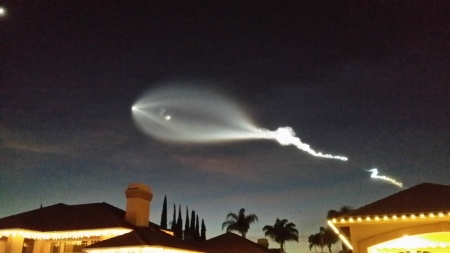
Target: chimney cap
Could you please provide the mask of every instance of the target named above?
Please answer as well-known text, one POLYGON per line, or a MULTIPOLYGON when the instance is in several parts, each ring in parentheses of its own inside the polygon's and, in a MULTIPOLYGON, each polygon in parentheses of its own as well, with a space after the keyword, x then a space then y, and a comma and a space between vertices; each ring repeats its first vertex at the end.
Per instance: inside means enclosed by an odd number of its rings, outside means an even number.
POLYGON ((267 239, 265 238, 259 238, 261 239, 257 239, 257 244, 258 244, 266 248, 270 247, 269 246, 269 243, 267 239))
POLYGON ((132 183, 128 185, 127 190, 140 190, 148 193, 152 193, 152 191, 150 187, 142 183, 134 182, 136 183, 132 183))

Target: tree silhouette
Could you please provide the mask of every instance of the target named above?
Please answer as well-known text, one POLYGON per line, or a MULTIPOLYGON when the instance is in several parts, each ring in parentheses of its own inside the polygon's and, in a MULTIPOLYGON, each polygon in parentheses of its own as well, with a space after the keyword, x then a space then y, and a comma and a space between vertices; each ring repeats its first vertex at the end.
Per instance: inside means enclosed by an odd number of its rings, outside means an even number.
POLYGON ((174 202, 173 209, 173 219, 171 225, 171 229, 175 234, 176 230, 176 206, 174 202))
POLYGON ((190 233, 193 239, 195 238, 195 212, 196 211, 192 210, 191 213, 190 229, 190 233))
POLYGON ((163 207, 161 215, 161 220, 160 225, 162 229, 167 229, 167 200, 166 195, 164 198, 163 207))
POLYGON ((327 219, 332 219, 343 215, 348 213, 353 210, 353 208, 349 206, 343 206, 338 210, 336 210, 332 209, 327 212, 327 219))
POLYGON ((317 247, 320 247, 323 253, 323 247, 322 245, 320 233, 315 233, 317 234, 313 234, 308 237, 309 247, 310 251, 311 250, 313 246, 315 248, 315 252, 317 252, 317 247))
POLYGON ((194 236, 195 240, 200 241, 200 234, 199 219, 198 215, 196 216, 195 231, 194 236))
MULTIPOLYGON (((338 210, 334 210, 332 209, 327 212, 327 214, 326 218, 329 219, 337 218, 338 217, 347 214, 353 210, 353 208, 349 206, 345 206, 345 205, 338 210)), ((329 235, 330 242, 331 241, 335 241, 331 244, 333 244, 337 243, 338 239, 338 237, 336 234, 336 238, 333 238, 332 235, 329 235)), ((342 244, 342 248, 343 252, 348 252, 349 250, 345 244, 343 242, 342 244)), ((346 235, 348 231, 344 231, 346 230, 343 231, 346 235)), ((329 246, 330 251, 331 253, 331 246, 329 246)), ((332 230, 331 232, 334 234, 335 234, 332 230)))
MULTIPOLYGON (((323 253, 323 249, 326 245, 328 248, 330 253, 332 252, 331 247, 336 243, 337 243, 339 237, 338 236, 331 228, 327 227, 320 227, 320 232, 315 234, 310 235, 308 239, 310 251, 313 247, 319 247, 320 248, 322 253, 323 253)), ((317 248, 316 248, 316 252, 317 252, 317 248)))
POLYGON ((238 214, 233 213, 231 212, 227 214, 225 222, 222 223, 222 231, 225 227, 227 232, 230 232, 235 231, 239 233, 245 238, 249 228, 252 223, 258 222, 258 217, 254 214, 245 215, 245 209, 241 207, 238 214))
POLYGON ((321 235, 321 239, 324 244, 328 247, 330 253, 332 253, 331 247, 338 242, 339 237, 338 236, 331 228, 327 227, 321 227, 320 229, 321 235))
POLYGON ((267 236, 276 242, 280 244, 280 247, 283 252, 285 252, 285 242, 290 241, 297 241, 298 243, 298 230, 294 227, 296 226, 294 223, 290 222, 286 219, 281 220, 277 218, 274 225, 273 226, 267 225, 263 227, 263 231, 265 232, 265 236, 267 236))
POLYGON ((201 229, 200 241, 206 241, 206 227, 203 219, 202 218, 201 229))
POLYGON ((175 235, 180 238, 182 238, 183 223, 182 219, 181 215, 182 217, 181 210, 181 205, 179 205, 178 217, 177 220, 176 224, 175 235))
POLYGON ((185 220, 184 235, 184 240, 186 240, 190 239, 190 229, 189 225, 190 225, 189 219, 188 208, 186 205, 186 216, 185 220))

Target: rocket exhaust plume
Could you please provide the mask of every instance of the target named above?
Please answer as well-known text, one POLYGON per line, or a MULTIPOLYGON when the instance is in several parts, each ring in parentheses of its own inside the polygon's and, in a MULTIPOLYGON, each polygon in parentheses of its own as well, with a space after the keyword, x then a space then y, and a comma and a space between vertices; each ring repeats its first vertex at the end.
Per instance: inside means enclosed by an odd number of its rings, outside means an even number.
POLYGON ((253 139, 268 139, 275 140, 282 145, 292 145, 303 151, 317 157, 342 160, 347 162, 347 157, 321 153, 311 148, 309 144, 303 143, 295 134, 292 128, 288 127, 281 127, 274 131, 269 130, 257 127, 243 112, 237 104, 213 91, 194 86, 190 88, 164 88, 155 90, 142 96, 132 107, 132 115, 137 127, 145 133, 155 138, 166 141, 175 142, 180 142, 203 143, 253 139))
MULTIPOLYGON (((159 140, 172 142, 203 143, 258 139, 267 139, 276 141, 283 146, 292 145, 316 157, 347 161, 348 157, 322 153, 311 148, 309 144, 301 142, 291 127, 281 127, 274 131, 258 127, 251 120, 236 103, 212 90, 208 90, 204 87, 192 86, 188 88, 168 87, 153 90, 145 94, 135 102, 131 109, 133 118, 138 128, 145 133, 159 140)), ((365 170, 371 173, 371 178, 386 181, 402 189, 403 184, 389 177, 382 175, 378 175, 378 169, 365 170)))
POLYGON ((274 139, 282 145, 294 145, 299 149, 308 153, 314 156, 323 158, 336 159, 344 161, 348 161, 348 157, 326 154, 316 151, 310 147, 310 145, 302 142, 299 138, 295 136, 295 133, 291 127, 279 127, 276 131, 272 131, 264 129, 258 129, 261 131, 261 135, 267 137, 267 139, 274 139))
POLYGON ((383 175, 378 175, 378 169, 376 168, 374 168, 366 171, 371 172, 371 178, 376 179, 378 179, 386 181, 400 188, 403 188, 403 183, 402 183, 391 178, 383 175))

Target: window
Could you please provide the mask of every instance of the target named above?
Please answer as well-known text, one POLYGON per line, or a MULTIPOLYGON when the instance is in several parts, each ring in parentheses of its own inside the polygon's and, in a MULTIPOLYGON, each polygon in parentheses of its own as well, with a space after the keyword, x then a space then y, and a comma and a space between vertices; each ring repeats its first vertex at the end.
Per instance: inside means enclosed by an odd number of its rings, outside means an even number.
POLYGON ((24 242, 22 250, 22 253, 31 253, 33 252, 34 240, 29 239, 25 239, 24 242))

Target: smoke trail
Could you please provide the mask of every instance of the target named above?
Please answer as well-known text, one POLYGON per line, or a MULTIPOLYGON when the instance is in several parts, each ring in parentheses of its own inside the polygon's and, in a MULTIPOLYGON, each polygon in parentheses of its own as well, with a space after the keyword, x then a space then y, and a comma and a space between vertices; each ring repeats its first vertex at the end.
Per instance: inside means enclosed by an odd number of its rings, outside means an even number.
POLYGON ((383 175, 378 175, 378 169, 376 168, 374 168, 366 171, 371 172, 371 178, 383 180, 395 185, 399 187, 399 188, 403 188, 403 183, 402 183, 391 178, 383 175))
MULTIPOLYGON (((311 148, 309 144, 302 142, 300 138, 296 137, 295 133, 291 127, 281 127, 274 131, 263 128, 257 127, 236 103, 214 91, 203 87, 193 86, 187 87, 182 88, 168 87, 154 90, 145 94, 132 106, 132 116, 138 128, 146 134, 160 140, 174 142, 202 143, 254 139, 268 139, 276 141, 283 146, 292 145, 309 154, 317 157, 347 161, 348 157, 322 153, 311 148)), ((378 169, 365 170, 371 173, 371 178, 383 180, 401 188, 404 187, 402 183, 383 175, 378 175, 378 169)))
POLYGON ((298 138, 290 127, 281 127, 274 131, 269 130, 255 126, 250 120, 235 103, 213 91, 202 88, 195 87, 182 89, 168 88, 158 89, 146 94, 135 103, 132 107, 132 116, 137 126, 145 133, 155 138, 166 141, 177 142, 190 142, 199 143, 228 141, 250 139, 270 139, 275 140, 282 145, 292 145, 303 151, 317 157, 347 161, 349 158, 342 156, 337 156, 316 151, 311 148, 309 144, 304 143, 298 138))
POLYGON ((319 157, 331 159, 336 159, 344 161, 348 161, 348 158, 343 156, 338 156, 329 154, 325 154, 321 152, 316 151, 310 147, 310 145, 302 142, 299 138, 295 136, 295 133, 291 127, 279 127, 276 131, 272 131, 264 129, 260 129, 262 135, 270 139, 274 139, 278 141, 282 145, 294 145, 299 149, 308 153, 314 156, 319 157))

